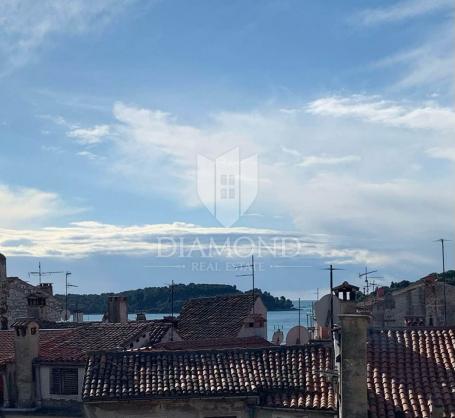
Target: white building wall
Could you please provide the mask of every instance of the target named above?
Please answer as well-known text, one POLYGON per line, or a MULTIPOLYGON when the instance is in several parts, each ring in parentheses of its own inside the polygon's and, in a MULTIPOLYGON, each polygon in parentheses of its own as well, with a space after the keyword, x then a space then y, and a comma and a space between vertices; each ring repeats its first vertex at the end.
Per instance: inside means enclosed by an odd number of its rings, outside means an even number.
POLYGON ((44 365, 40 365, 38 369, 39 370, 40 390, 41 391, 40 396, 42 400, 78 401, 82 401, 82 391, 85 368, 82 366, 60 365, 50 366, 44 365), (51 370, 54 368, 62 368, 64 367, 72 368, 76 367, 78 370, 78 395, 67 395, 51 394, 51 370))

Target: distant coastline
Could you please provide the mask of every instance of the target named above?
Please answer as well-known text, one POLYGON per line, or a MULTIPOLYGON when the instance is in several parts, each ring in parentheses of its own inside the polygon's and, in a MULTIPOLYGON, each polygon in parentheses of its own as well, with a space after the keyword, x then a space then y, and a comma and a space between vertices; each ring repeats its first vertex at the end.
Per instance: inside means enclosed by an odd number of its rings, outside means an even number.
MULTIPOLYGON (((150 287, 120 292, 119 295, 123 295, 128 297, 128 301, 129 313, 143 312, 166 313, 171 311, 171 290, 169 286, 164 287, 150 287)), ((174 284, 174 313, 178 313, 185 302, 190 298, 209 297, 238 294, 248 294, 252 291, 241 292, 236 286, 221 284, 199 284, 192 283, 188 284, 174 284)), ((108 296, 114 295, 114 293, 103 293, 99 294, 68 294, 68 308, 72 311, 76 309, 80 310, 86 314, 98 314, 106 311, 108 296)), ((282 296, 278 297, 272 295, 268 292, 260 289, 255 289, 255 293, 261 295, 263 301, 269 311, 291 311, 296 309, 293 301, 282 296)), ((65 301, 65 295, 57 294, 56 296, 64 305, 65 301)))

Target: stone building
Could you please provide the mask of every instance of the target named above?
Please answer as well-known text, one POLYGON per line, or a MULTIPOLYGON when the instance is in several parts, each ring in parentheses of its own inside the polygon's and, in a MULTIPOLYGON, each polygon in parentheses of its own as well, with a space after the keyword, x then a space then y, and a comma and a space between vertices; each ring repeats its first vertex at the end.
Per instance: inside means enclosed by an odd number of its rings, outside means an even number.
POLYGON ((336 400, 335 389, 329 374, 333 368, 330 343, 315 343, 304 346, 299 346, 186 351, 172 352, 95 352, 88 359, 83 394, 87 416, 91 418, 133 416, 137 417, 198 418, 225 417, 239 418, 306 417, 334 417, 336 413, 336 400))
POLYGON ((20 319, 14 323, 12 329, 0 332, 0 408, 20 409, 27 408, 31 410, 37 407, 54 414, 57 409, 81 415, 82 385, 87 358, 90 352, 96 350, 134 350, 143 347, 152 347, 156 344, 170 342, 171 335, 176 336, 175 330, 171 331, 173 324, 165 321, 131 321, 127 323, 88 323, 70 328, 40 329, 39 322, 32 319, 20 319))
POLYGON ((33 286, 17 277, 7 277, 6 260, 4 255, 0 254, 0 329, 5 329, 19 318, 25 317, 48 321, 58 321, 62 319, 63 307, 61 303, 53 296, 53 291, 52 284, 48 283, 42 283, 37 286, 33 286))
POLYGON ((390 293, 383 293, 380 288, 374 296, 370 296, 363 304, 370 312, 373 318, 372 325, 380 327, 403 326, 455 326, 455 286, 442 283, 435 274, 426 277, 404 288, 391 291, 390 293))

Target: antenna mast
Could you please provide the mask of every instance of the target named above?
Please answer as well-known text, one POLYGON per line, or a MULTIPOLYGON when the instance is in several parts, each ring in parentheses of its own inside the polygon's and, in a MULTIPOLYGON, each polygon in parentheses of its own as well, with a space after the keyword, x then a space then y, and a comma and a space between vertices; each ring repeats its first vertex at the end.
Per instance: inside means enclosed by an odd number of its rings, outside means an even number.
POLYGON ((447 310, 446 289, 446 284, 445 263, 445 242, 450 241, 452 241, 444 238, 441 238, 434 241, 435 242, 440 242, 441 244, 442 258, 443 278, 443 290, 444 310, 444 324, 446 327, 447 321, 447 310))
POLYGON ((76 287, 78 286, 70 283, 68 283, 68 275, 69 277, 72 273, 68 271, 65 274, 65 318, 64 316, 65 321, 68 321, 68 288, 71 287, 76 287))
POLYGON ((330 329, 332 332, 334 323, 333 306, 333 271, 338 270, 344 270, 340 268, 335 268, 331 263, 328 268, 322 269, 330 271, 330 329))
POLYGON ((255 312, 255 270, 254 255, 252 255, 251 258, 251 264, 250 264, 235 266, 235 268, 250 268, 251 273, 237 275, 237 277, 251 277, 252 279, 252 305, 253 315, 255 312))
POLYGON ((39 284, 43 283, 42 282, 42 276, 49 276, 55 274, 59 274, 66 273, 63 271, 53 271, 43 272, 41 269, 41 264, 39 261, 38 267, 38 271, 33 271, 28 273, 29 277, 32 276, 38 276, 39 278, 39 284))
POLYGON ((359 279, 360 279, 365 276, 365 281, 364 292, 367 296, 369 294, 370 284, 368 280, 368 275, 372 274, 377 272, 377 270, 368 271, 368 269, 365 265, 365 272, 363 273, 359 273, 359 279))

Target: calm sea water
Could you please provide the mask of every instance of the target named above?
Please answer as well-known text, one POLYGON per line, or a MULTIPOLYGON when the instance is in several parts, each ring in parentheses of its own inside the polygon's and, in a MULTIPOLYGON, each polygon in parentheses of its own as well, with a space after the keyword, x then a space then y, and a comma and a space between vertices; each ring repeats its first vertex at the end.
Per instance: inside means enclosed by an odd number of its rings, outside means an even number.
MULTIPOLYGON (((274 331, 278 327, 283 330, 285 336, 289 330, 294 326, 298 325, 299 319, 299 313, 297 309, 292 311, 268 311, 268 338, 271 339, 274 331)), ((307 314, 311 313, 312 301, 301 301, 300 319, 302 326, 307 326, 307 314)), ((165 316, 169 316, 169 314, 163 313, 147 313, 146 316, 148 320, 157 319, 161 319, 165 316)), ((84 321, 100 321, 103 315, 99 314, 88 315, 84 315, 84 321)), ((134 320, 137 316, 134 314, 130 314, 128 319, 134 320)))

